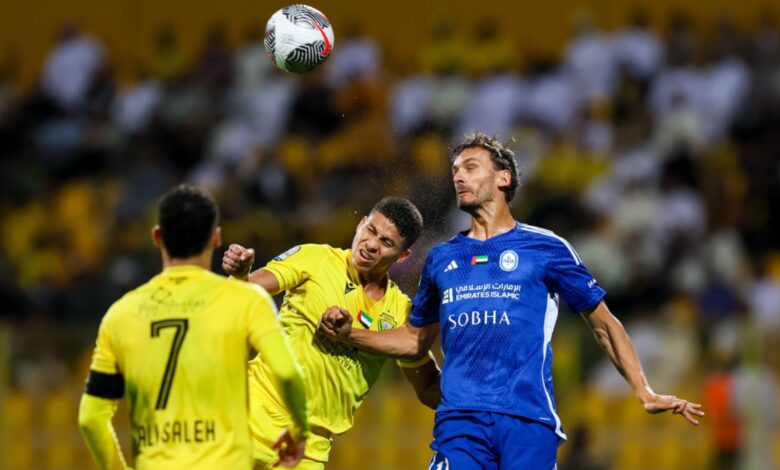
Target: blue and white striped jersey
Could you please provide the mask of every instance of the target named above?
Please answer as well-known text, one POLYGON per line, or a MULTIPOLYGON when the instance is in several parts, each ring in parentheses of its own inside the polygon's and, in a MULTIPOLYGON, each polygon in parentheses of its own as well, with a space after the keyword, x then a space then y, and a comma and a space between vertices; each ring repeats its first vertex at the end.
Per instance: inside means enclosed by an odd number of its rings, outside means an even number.
POLYGON ((493 411, 540 421, 552 427, 561 438, 565 438, 553 399, 551 338, 558 314, 559 298, 563 298, 574 312, 582 312, 595 307, 605 294, 567 241, 548 230, 518 223, 513 230, 484 241, 469 238, 463 233, 433 248, 427 258, 409 320, 410 325, 418 327, 436 322, 441 322, 441 341, 445 360, 442 376, 442 402, 437 411, 460 410, 493 411))

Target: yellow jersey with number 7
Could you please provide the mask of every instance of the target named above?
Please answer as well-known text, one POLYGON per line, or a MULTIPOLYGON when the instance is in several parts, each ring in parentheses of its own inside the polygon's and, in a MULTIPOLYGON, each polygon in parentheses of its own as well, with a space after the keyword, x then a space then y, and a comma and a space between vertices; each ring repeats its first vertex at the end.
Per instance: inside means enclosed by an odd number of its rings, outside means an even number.
POLYGON ((272 299, 263 289, 244 282, 231 280, 194 266, 169 267, 145 284, 125 295, 110 308, 101 323, 91 366, 92 371, 102 374, 121 375, 124 379, 124 395, 128 401, 132 434, 133 467, 137 469, 182 469, 251 468, 251 442, 248 425, 247 364, 250 343, 257 346, 263 337, 280 329, 272 299))

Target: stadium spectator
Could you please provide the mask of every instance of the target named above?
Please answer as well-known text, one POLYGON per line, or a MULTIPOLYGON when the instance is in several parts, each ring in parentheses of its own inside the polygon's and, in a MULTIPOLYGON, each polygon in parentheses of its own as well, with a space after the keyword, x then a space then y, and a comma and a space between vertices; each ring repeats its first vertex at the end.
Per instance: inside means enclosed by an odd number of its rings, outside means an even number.
POLYGON ((47 56, 40 82, 41 91, 65 112, 79 111, 86 103, 88 95, 97 76, 106 65, 107 55, 105 48, 98 40, 80 31, 75 24, 69 22, 63 24, 60 28, 57 43, 47 56))

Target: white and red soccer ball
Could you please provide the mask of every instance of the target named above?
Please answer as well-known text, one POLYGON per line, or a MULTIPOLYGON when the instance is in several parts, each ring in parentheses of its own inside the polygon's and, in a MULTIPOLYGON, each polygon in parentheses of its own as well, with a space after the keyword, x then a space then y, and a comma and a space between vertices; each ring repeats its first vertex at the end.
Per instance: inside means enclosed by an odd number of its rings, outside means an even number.
POLYGON ((281 69, 288 72, 299 73, 307 72, 321 64, 330 56, 334 45, 334 36, 333 29, 329 20, 322 12, 310 6, 301 4, 295 4, 283 8, 274 13, 269 20, 266 26, 264 41, 265 49, 274 64, 281 69))

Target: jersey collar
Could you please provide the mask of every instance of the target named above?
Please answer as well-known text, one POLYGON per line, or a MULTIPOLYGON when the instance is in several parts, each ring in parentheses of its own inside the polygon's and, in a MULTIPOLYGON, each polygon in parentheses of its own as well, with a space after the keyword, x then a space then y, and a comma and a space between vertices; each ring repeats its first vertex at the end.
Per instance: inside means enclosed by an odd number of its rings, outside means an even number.
POLYGON ((362 285, 358 271, 354 267, 351 262, 352 249, 346 249, 345 252, 346 259, 345 260, 347 268, 347 276, 350 281, 357 285, 362 285))
POLYGON ((511 229, 503 233, 489 238, 483 241, 468 237, 467 235, 469 231, 469 229, 459 232, 455 238, 460 242, 480 244, 494 241, 499 240, 510 235, 515 233, 519 231, 521 226, 520 222, 515 221, 515 226, 511 229))
POLYGON ((170 276, 195 275, 211 272, 199 266, 191 265, 179 265, 175 266, 171 266, 164 268, 160 275, 166 276, 170 276))
MULTIPOLYGON (((347 273, 348 279, 356 285, 363 286, 362 282, 360 278, 359 273, 354 267, 351 262, 351 258, 352 250, 348 249, 349 250, 345 250, 346 258, 347 273)), ((387 292, 390 287, 390 277, 388 272, 386 276, 385 293, 385 297, 387 294, 387 292)))

